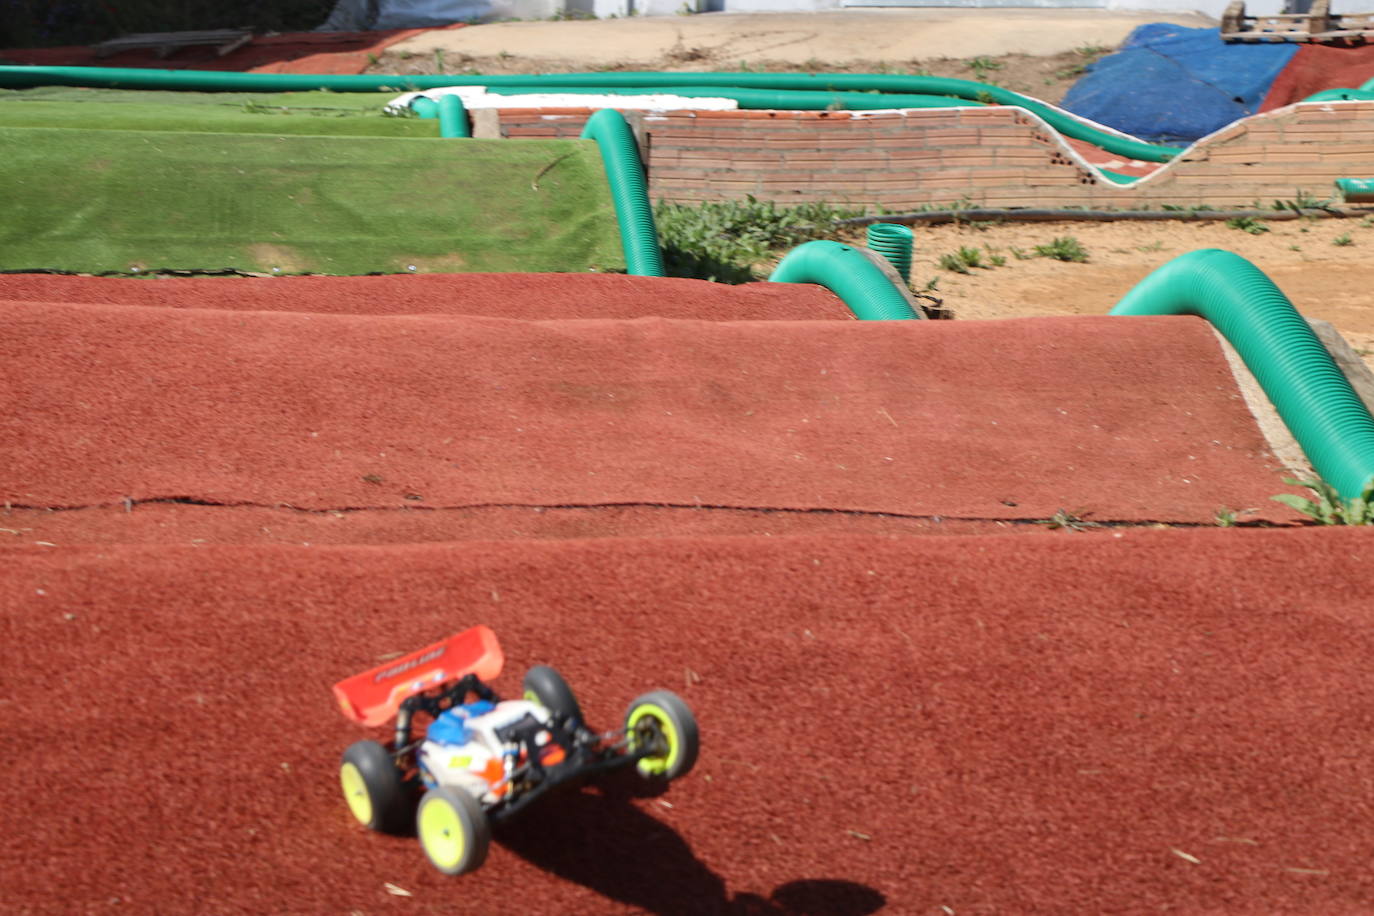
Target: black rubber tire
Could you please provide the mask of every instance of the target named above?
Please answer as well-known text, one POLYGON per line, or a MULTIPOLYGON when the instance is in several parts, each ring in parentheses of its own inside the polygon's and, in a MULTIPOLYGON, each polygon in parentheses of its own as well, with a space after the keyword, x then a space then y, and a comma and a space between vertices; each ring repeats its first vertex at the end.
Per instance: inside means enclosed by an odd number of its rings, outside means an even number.
POLYGON ((485 812, 478 800, 461 788, 437 787, 426 792, 419 804, 416 814, 416 831, 425 855, 436 869, 448 875, 460 875, 474 871, 482 865, 487 857, 491 842, 491 827, 485 812), (428 843, 429 835, 425 828, 426 808, 435 804, 444 804, 457 815, 458 827, 462 834, 462 852, 454 861, 441 861, 428 843))
POLYGON ((351 763, 361 777, 370 803, 371 817, 362 823, 369 829, 388 834, 402 834, 408 830, 413 812, 413 797, 390 753, 381 743, 369 740, 361 740, 348 747, 342 755, 341 768, 351 763))
POLYGON ((636 723, 645 716, 654 720, 660 733, 669 740, 670 748, 666 757, 651 757, 641 761, 635 768, 640 776, 651 781, 671 781, 681 778, 691 771, 699 755, 700 742, 698 725, 689 707, 677 694, 667 690, 656 690, 637 697, 628 707, 625 719, 625 727, 631 751, 637 746, 637 741, 645 738, 646 723, 636 723))
POLYGON ((556 719, 574 726, 579 726, 584 722, 579 704, 574 693, 566 681, 554 668, 544 665, 536 665, 529 669, 525 675, 522 684, 525 698, 539 703, 551 712, 556 719))

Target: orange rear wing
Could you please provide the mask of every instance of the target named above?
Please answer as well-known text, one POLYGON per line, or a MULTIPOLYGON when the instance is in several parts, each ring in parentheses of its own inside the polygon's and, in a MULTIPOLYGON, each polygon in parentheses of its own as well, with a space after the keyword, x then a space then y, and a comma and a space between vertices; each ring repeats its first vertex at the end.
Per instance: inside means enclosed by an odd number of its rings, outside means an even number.
POLYGON ((455 682, 471 672, 484 682, 490 682, 498 676, 504 663, 504 656, 493 631, 485 625, 479 625, 392 661, 339 682, 332 688, 345 717, 367 726, 381 725, 393 718, 404 700, 419 693, 455 682))

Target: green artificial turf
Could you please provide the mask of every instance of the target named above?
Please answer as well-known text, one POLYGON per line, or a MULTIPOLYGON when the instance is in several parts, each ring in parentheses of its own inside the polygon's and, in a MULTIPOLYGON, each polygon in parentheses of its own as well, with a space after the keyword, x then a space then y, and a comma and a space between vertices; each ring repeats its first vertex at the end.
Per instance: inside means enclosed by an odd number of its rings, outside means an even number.
POLYGON ((375 136, 434 138, 439 136, 438 120, 413 117, 388 117, 377 111, 365 113, 334 109, 317 110, 275 107, 186 106, 151 103, 128 103, 97 105, 83 103, 30 101, 19 104, 0 104, 0 127, 39 127, 117 130, 230 132, 286 135, 375 136))
POLYGON ((164 270, 337 274, 428 272, 617 270, 625 264, 604 169, 595 142, 568 140, 479 140, 311 136, 0 127, 0 197, 7 201, 0 225, 0 270, 50 270, 87 273, 143 273, 164 270))
POLYGON ((350 111, 378 111, 401 93, 397 92, 369 93, 339 93, 327 91, 289 92, 198 92, 171 90, 123 90, 52 86, 26 89, 0 89, 0 102, 47 101, 77 102, 101 104, 152 103, 198 106, 242 106, 246 104, 308 109, 330 109, 350 111))
POLYGON ((226 132, 366 136, 439 137, 438 120, 385 115, 384 106, 395 94, 360 94, 363 98, 347 99, 340 93, 234 94, 118 91, 58 87, 15 91, 0 91, 0 127, 61 127, 93 129, 226 132))

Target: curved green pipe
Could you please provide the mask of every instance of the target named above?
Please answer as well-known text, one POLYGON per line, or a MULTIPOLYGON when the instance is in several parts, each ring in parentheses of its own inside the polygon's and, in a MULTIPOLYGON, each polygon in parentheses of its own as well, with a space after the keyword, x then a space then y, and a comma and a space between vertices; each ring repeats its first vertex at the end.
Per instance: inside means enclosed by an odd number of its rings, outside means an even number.
POLYGON ((629 275, 663 277, 665 272, 642 162, 633 133, 622 115, 611 109, 601 109, 589 118, 581 134, 581 138, 595 140, 600 149, 617 217, 629 275))
POLYGON ((69 85, 111 88, 149 88, 209 91, 296 91, 326 89, 347 92, 409 91, 464 85, 525 88, 542 91, 545 86, 597 86, 658 88, 685 87, 733 87, 749 89, 876 92, 944 96, 1015 106, 1037 114, 1058 132, 1133 159, 1166 162, 1181 152, 1178 148, 1147 143, 1094 128, 1047 104, 1003 88, 967 80, 926 76, 867 74, 689 73, 633 72, 503 76, 387 75, 326 75, 77 67, 0 66, 0 87, 19 88, 46 85, 69 85))
POLYGON ((1274 283, 1252 263, 1229 251, 1205 249, 1178 256, 1146 277, 1111 310, 1112 315, 1197 315, 1208 320, 1235 347, 1320 475, 1347 499, 1358 497, 1374 473, 1374 419, 1314 332, 1274 283))
POLYGON ((468 116, 461 99, 457 95, 449 94, 441 97, 437 103, 437 113, 439 122, 441 138, 471 138, 471 133, 468 116))
POLYGON ((440 138, 470 138, 471 134, 467 113, 460 98, 455 95, 446 95, 437 100, 422 96, 412 99, 409 106, 419 117, 427 119, 439 119, 440 138))
POLYGON ((885 272, 858 249, 837 242, 818 240, 805 243, 795 248, 785 256, 769 277, 770 282, 819 284, 835 292, 860 320, 910 320, 924 317, 916 313, 885 272))
POLYGON ((1342 88, 1336 88, 1319 91, 1300 101, 1305 102, 1338 101, 1356 100, 1363 101, 1374 100, 1374 92, 1362 86, 1360 89, 1342 88))

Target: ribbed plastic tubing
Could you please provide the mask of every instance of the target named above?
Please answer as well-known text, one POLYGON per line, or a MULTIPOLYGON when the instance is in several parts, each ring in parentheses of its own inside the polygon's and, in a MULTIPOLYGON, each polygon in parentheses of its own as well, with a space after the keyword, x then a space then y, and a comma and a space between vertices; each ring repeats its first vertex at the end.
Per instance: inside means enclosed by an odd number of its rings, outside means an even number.
POLYGON ((593 114, 584 127, 581 138, 596 140, 600 150, 617 217, 629 275, 661 277, 665 275, 663 261, 642 161, 632 130, 619 111, 603 109, 593 114))
POLYGON ((909 283, 912 260, 914 233, 910 226, 892 223, 872 223, 867 228, 866 235, 867 247, 880 254, 892 264, 904 281, 909 283))
POLYGON ((1367 88, 1369 84, 1359 89, 1345 88, 1335 88, 1323 90, 1313 94, 1302 100, 1302 102, 1349 101, 1363 101, 1374 100, 1374 92, 1367 88))
POLYGON ((1205 318, 1234 346, 1319 474, 1347 500, 1359 496, 1374 473, 1374 419, 1318 337, 1278 287, 1252 263, 1230 251, 1205 249, 1178 256, 1146 277, 1111 309, 1113 315, 1195 315, 1205 318))
POLYGON ((916 313, 888 276, 862 252, 854 247, 831 241, 817 240, 804 243, 791 250, 782 260, 769 277, 770 282, 819 284, 833 291, 860 320, 911 320, 925 317, 916 313))
POLYGON ((465 108, 460 98, 456 95, 449 94, 441 97, 437 103, 437 114, 439 122, 441 138, 471 138, 471 133, 469 119, 465 108))
POLYGON ((1374 200, 1374 179, 1367 179, 1343 178, 1335 180, 1335 185, 1347 202, 1363 202, 1374 200))
POLYGON ((410 109, 422 118, 439 120, 440 138, 471 138, 470 126, 466 110, 460 98, 455 95, 445 95, 437 101, 423 96, 414 98, 410 104, 410 109))
POLYGON ((1152 144, 1095 128, 1054 107, 1004 88, 968 80, 927 76, 875 74, 695 73, 633 72, 492 76, 424 75, 327 75, 84 67, 0 66, 0 87, 19 88, 47 85, 65 85, 109 88, 255 92, 328 90, 354 92, 409 91, 467 85, 547 91, 547 87, 612 87, 616 88, 729 87, 752 89, 873 92, 941 96, 1020 107, 1037 115, 1059 133, 1139 161, 1167 162, 1180 152, 1180 148, 1152 144))

